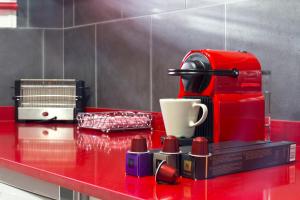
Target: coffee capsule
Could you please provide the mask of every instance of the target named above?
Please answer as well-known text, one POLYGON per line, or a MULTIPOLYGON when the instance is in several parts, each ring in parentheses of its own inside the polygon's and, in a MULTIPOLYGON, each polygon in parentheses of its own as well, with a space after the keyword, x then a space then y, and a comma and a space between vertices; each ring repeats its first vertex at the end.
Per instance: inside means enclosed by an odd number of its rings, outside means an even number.
POLYGON ((192 150, 191 154, 194 155, 199 156, 203 155, 207 155, 209 154, 208 145, 208 140, 204 137, 197 137, 193 139, 192 146, 192 150))
POLYGON ((134 137, 131 141, 131 147, 130 151, 133 152, 141 153, 143 152, 147 152, 147 141, 145 137, 137 135, 137 136, 134 137))
POLYGON ((176 137, 174 136, 168 136, 166 137, 165 138, 163 144, 162 152, 165 153, 179 153, 179 143, 176 137))
POLYGON ((172 167, 173 166, 168 165, 166 161, 162 161, 159 165, 156 171, 155 176, 155 180, 158 184, 159 183, 176 184, 178 181, 179 176, 178 175, 176 168, 172 167))

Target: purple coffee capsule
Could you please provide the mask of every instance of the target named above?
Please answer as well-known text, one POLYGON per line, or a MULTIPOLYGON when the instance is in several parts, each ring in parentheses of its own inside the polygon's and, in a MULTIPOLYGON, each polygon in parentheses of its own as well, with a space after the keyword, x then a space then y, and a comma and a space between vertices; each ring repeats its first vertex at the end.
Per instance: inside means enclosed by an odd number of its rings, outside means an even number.
POLYGON ((141 136, 137 135, 139 136, 134 137, 131 142, 131 146, 130 150, 126 154, 126 174, 129 175, 141 177, 142 176, 149 176, 153 175, 153 153, 149 152, 147 148, 147 141, 145 137, 141 136))

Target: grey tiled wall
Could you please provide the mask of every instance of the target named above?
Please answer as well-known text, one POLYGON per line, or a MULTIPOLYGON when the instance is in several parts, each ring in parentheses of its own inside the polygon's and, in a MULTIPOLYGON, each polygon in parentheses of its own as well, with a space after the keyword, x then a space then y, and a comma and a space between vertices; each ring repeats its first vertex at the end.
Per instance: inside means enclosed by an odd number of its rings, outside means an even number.
MULTIPOLYGON (((191 49, 201 49, 205 48, 235 50, 246 50, 255 54, 261 62, 263 69, 272 69, 272 114, 275 119, 300 120, 300 110, 297 104, 300 97, 300 68, 299 64, 300 58, 300 3, 296 0, 292 0, 284 2, 277 0, 152 0, 145 1, 135 0, 50 0, 45 1, 35 0, 19 0, 20 8, 18 12, 18 29, 0 29, 0 41, 6 48, 1 45, 0 50, 0 68, 10 67, 5 73, 7 78, 0 79, 0 93, 10 91, 8 87, 16 77, 63 77, 84 79, 90 88, 91 94, 90 106, 138 109, 159 111, 158 98, 177 96, 178 78, 167 76, 167 69, 171 67, 178 67, 183 56, 191 49), (6 52, 16 52, 13 56, 6 52)), ((10 103, 10 97, 3 96, 0 100, 1 105, 10 103)))
POLYGON ((44 37, 43 39, 44 43, 42 51, 43 51, 44 57, 43 55, 44 65, 43 63, 44 69, 44 78, 63 78, 64 71, 63 66, 64 66, 63 62, 63 30, 55 30, 49 29, 51 30, 44 30, 44 37))
POLYGON ((150 52, 149 44, 150 36, 150 17, 143 17, 137 19, 117 21, 117 22, 98 25, 97 34, 98 41, 97 45, 98 53, 98 102, 100 106, 109 107, 116 107, 149 110, 150 104, 150 100, 149 96, 150 92, 150 60, 149 56, 150 52))
POLYGON ((89 88, 90 94, 89 105, 95 106, 96 91, 95 88, 95 41, 95 26, 84 26, 86 27, 68 29, 64 31, 64 59, 65 63, 64 64, 65 68, 64 75, 65 78, 75 78, 80 80, 84 80, 89 88))
POLYGON ((14 94, 13 85, 14 87, 14 80, 22 78, 63 78, 63 18, 63 5, 61 0, 49 0, 45 1, 35 0, 18 0, 19 8, 17 14, 17 22, 18 28, 0 28, 0 95, 0 106, 13 105, 12 98, 14 94))
MULTIPOLYGON (((167 69, 171 67, 177 67, 185 54, 191 49, 201 49, 205 48, 235 50, 247 50, 258 56, 263 68, 272 70, 272 112, 274 118, 294 120, 300 120, 300 110, 297 105, 297 101, 300 97, 300 87, 298 83, 300 79, 300 51, 299 47, 300 41, 299 35, 300 31, 300 3, 296 0, 291 0, 285 3, 279 0, 173 0, 167 1, 151 0, 147 1, 131 0, 115 0, 111 1, 91 0, 65 0, 65 35, 71 31, 79 30, 83 27, 94 28, 96 32, 94 50, 90 47, 92 55, 96 55, 94 62, 86 58, 86 51, 82 55, 85 61, 80 61, 81 66, 89 66, 94 64, 95 67, 85 67, 91 75, 97 72, 95 79, 95 105, 102 107, 111 107, 160 111, 158 98, 169 97, 176 97, 178 90, 178 78, 167 76, 167 69)), ((75 44, 68 44, 65 40, 65 51, 71 59, 78 60, 78 50, 68 51, 75 44)), ((70 41, 81 40, 74 43, 84 43, 83 49, 87 43, 85 36, 78 37, 74 36, 70 41)), ((65 57, 65 63, 70 62, 65 57)))
POLYGON ((24 78, 42 78, 42 54, 41 48, 42 46, 42 40, 35 40, 42 37, 42 30, 21 30, 17 31, 8 29, 0 31, 0 42, 1 46, 0 51, 0 64, 1 74, 0 83, 1 105, 11 105, 12 103, 13 90, 14 82, 15 79, 24 78), (29 56, 32 59, 28 59, 29 56))
POLYGON ((64 9, 63 4, 64 0, 18 0, 19 8, 17 13, 18 17, 17 23, 19 28, 20 27, 28 27, 49 28, 63 28, 64 23, 63 20, 64 9))

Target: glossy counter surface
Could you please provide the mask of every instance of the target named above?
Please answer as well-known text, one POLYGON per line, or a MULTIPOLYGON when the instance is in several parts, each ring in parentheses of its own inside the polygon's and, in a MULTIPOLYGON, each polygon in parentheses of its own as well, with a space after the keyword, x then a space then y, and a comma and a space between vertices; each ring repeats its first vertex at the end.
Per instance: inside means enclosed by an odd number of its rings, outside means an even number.
MULTIPOLYGON (((131 138, 137 135, 143 135, 147 138, 148 144, 154 147, 160 146, 160 136, 165 135, 163 131, 156 130, 152 132, 148 131, 139 131, 119 132, 108 134, 103 134, 99 132, 83 129, 78 130, 74 124, 49 124, 15 123, 11 121, 0 121, 0 166, 74 190, 103 199, 126 199, 130 198, 141 199, 206 199, 210 200, 217 199, 252 199, 270 200, 281 199, 300 199, 300 163, 296 162, 292 164, 267 168, 253 171, 234 174, 219 177, 208 180, 195 181, 181 177, 179 185, 157 185, 152 177, 137 178, 125 175, 125 152, 129 147, 131 138)), ((300 138, 299 131, 275 122, 273 136, 274 140, 293 139, 299 144, 300 138), (279 130, 290 131, 290 135, 280 134, 279 130)))

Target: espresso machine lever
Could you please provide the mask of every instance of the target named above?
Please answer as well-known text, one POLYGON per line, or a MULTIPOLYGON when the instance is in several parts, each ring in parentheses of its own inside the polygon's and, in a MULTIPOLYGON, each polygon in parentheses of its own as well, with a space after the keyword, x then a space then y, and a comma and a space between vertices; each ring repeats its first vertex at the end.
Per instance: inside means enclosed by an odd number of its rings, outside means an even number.
POLYGON ((183 76, 187 75, 194 76, 211 75, 220 76, 230 76, 235 78, 238 77, 239 73, 239 70, 234 68, 230 70, 205 70, 193 69, 168 69, 168 75, 175 76, 183 76))

